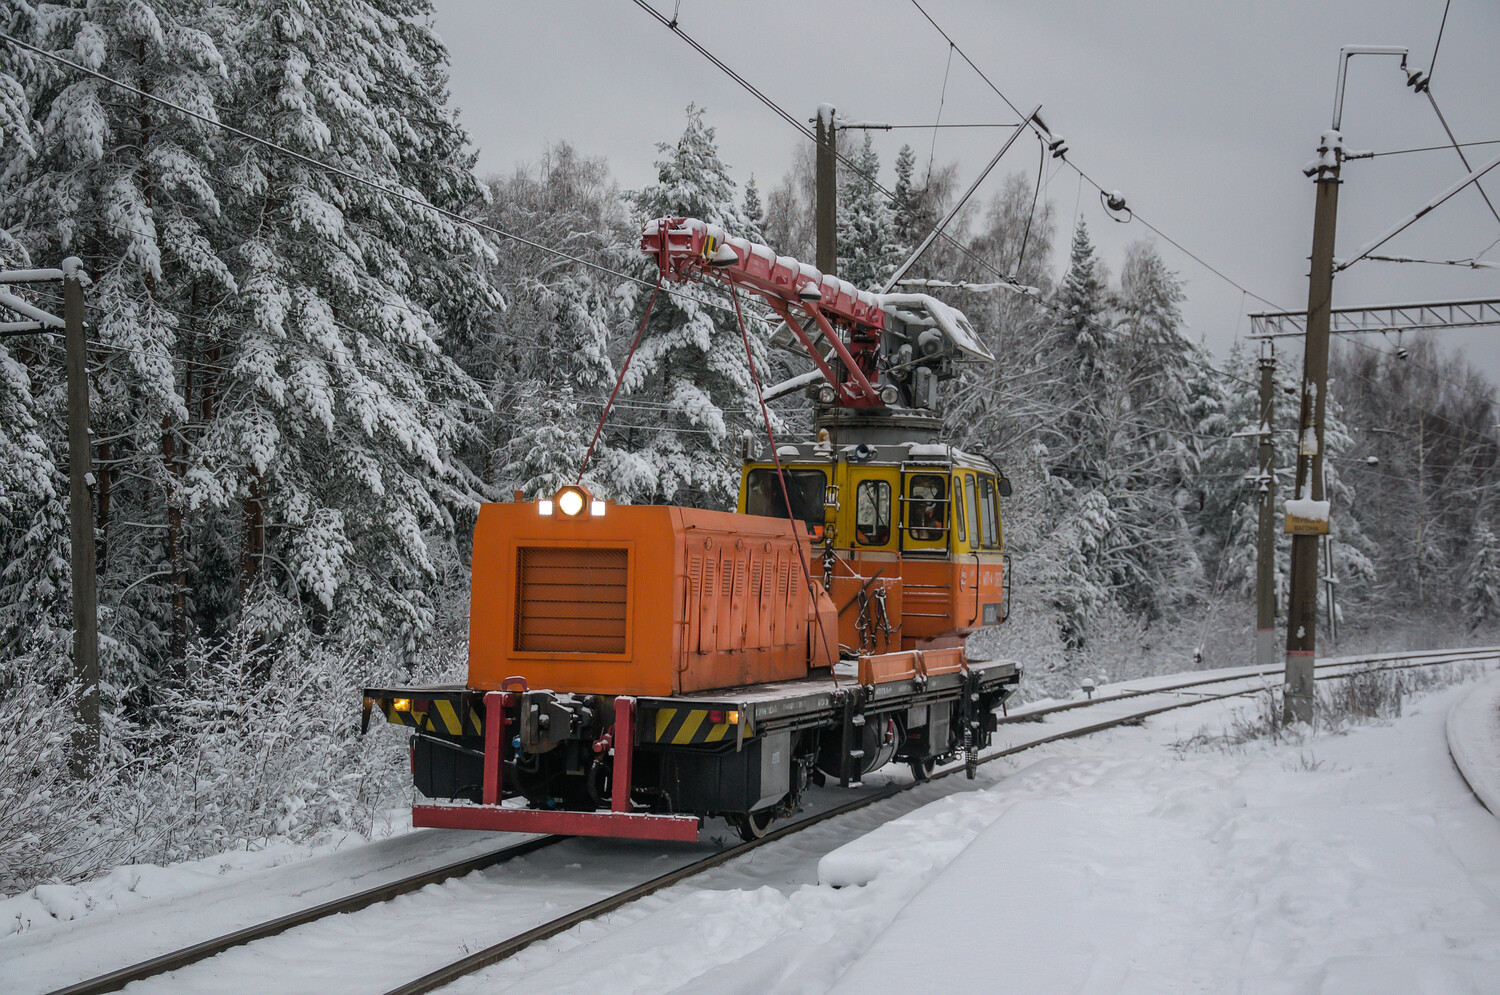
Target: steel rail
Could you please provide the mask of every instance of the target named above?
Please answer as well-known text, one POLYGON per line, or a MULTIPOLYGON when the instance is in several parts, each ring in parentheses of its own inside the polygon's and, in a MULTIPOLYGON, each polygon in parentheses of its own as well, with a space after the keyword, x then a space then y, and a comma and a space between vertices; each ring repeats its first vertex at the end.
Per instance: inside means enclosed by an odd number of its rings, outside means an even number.
MULTIPOLYGON (((117 991, 136 981, 172 972, 236 947, 268 938, 332 915, 355 912, 437 883, 504 862, 562 842, 570 836, 539 837, 358 892, 185 947, 54 991, 48 995, 90 995, 117 991)), ((812 826, 889 799, 925 783, 951 777, 965 769, 955 764, 921 781, 886 786, 857 799, 769 831, 763 838, 734 846, 504 940, 391 991, 388 995, 411 995, 432 990, 505 959, 542 940, 812 826)), ((986 754, 978 760, 981 765, 1048 744, 1089 735, 1180 708, 1254 694, 1268 689, 1264 685, 1177 701, 1060 732, 986 754)), ((1324 661, 1316 666, 1322 670, 1373 666, 1375 672, 1412 669, 1500 657, 1500 647, 1478 647, 1473 649, 1384 654, 1324 661)), ((1004 723, 1041 720, 1050 714, 1151 695, 1168 694, 1199 686, 1278 675, 1280 667, 1200 679, 1058 705, 999 720, 1004 723)), ((1358 670, 1348 673, 1323 673, 1317 680, 1344 679, 1370 670, 1358 670)))
MULTIPOLYGON (((506 959, 535 944, 744 855, 752 851, 823 822, 874 805, 929 782, 956 775, 966 768, 954 765, 920 781, 886 786, 868 795, 768 832, 764 837, 734 846, 580 908, 475 952, 389 991, 385 995, 423 995, 506 959)), ((1081 737, 1145 719, 1172 710, 1268 691, 1263 685, 1178 701, 1057 733, 987 754, 979 759, 981 765, 1051 743, 1081 737)), ((1444 665, 1500 656, 1500 647, 1486 647, 1470 650, 1382 655, 1377 659, 1328 661, 1323 669, 1375 664, 1370 670, 1321 674, 1316 680, 1346 679, 1364 673, 1444 665), (1415 656, 1442 656, 1411 662, 1415 656)), ((1268 674, 1258 672, 1194 683, 1251 680, 1268 674)), ((1122 695, 1080 703, 1096 705, 1126 697, 1122 695)), ((1171 693, 1164 688, 1142 694, 1171 693)))
MULTIPOLYGON (((1171 692, 1213 684, 1259 677, 1274 676, 1284 673, 1282 666, 1237 672, 1233 674, 1202 678, 1146 689, 1133 689, 1116 694, 1051 705, 1002 717, 998 720, 1002 725, 1041 721, 1045 716, 1084 707, 1150 695, 1171 692)), ((1434 661, 1434 665, 1445 662, 1462 662, 1489 656, 1500 658, 1500 646, 1488 646, 1456 650, 1438 650, 1380 654, 1363 657, 1350 657, 1329 659, 1315 664, 1315 670, 1360 666, 1393 661, 1409 661, 1434 657, 1453 658, 1434 661)))
POLYGON ((562 842, 568 836, 543 836, 445 865, 219 936, 53 991, 47 995, 92 995, 118 991, 136 981, 170 972, 217 955, 229 949, 267 938, 332 915, 357 911, 440 882, 508 861, 562 842))

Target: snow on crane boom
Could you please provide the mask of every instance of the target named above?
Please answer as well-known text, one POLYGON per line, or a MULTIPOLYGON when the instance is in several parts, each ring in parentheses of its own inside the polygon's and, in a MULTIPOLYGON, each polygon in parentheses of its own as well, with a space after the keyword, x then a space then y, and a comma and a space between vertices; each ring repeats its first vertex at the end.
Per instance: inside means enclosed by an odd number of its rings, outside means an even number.
POLYGON ((640 249, 656 261, 663 279, 686 283, 709 275, 762 297, 795 335, 817 365, 819 375, 835 388, 832 403, 845 408, 882 408, 904 402, 925 407, 896 381, 907 381, 910 369, 918 365, 945 366, 949 360, 993 360, 964 315, 957 309, 923 294, 872 294, 764 246, 726 233, 721 227, 695 219, 668 217, 646 223, 640 249), (825 339, 848 375, 839 377, 814 343, 804 322, 810 320, 825 339), (793 315, 794 308, 803 313, 802 321, 793 315))

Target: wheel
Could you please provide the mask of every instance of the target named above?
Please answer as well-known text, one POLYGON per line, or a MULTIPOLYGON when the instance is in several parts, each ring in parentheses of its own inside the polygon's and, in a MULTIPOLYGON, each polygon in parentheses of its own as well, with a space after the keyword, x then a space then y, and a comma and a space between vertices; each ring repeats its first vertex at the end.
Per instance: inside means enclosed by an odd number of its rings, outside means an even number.
POLYGON ((908 762, 915 781, 922 782, 929 780, 936 766, 936 758, 928 758, 924 759, 913 759, 908 762))
POLYGON ((755 812, 734 816, 731 821, 739 836, 746 842, 752 842, 763 838, 767 833, 774 818, 774 808, 768 808, 755 812))

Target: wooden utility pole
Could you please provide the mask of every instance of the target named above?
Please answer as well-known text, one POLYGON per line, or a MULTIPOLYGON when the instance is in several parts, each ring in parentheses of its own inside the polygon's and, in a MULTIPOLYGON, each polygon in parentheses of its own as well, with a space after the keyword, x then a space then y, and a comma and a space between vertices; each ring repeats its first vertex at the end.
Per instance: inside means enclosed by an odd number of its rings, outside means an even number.
POLYGON ((70 762, 74 777, 87 777, 98 754, 100 733, 97 610, 97 584, 94 537, 93 483, 85 321, 85 304, 80 260, 70 256, 63 264, 65 347, 67 375, 72 597, 74 622, 73 643, 74 676, 79 688, 75 709, 76 727, 73 735, 70 762))
POLYGON ((1336 129, 1324 133, 1318 161, 1301 402, 1299 417, 1294 502, 1288 506, 1287 531, 1293 534, 1291 558, 1284 701, 1286 721, 1310 722, 1313 716, 1318 584, 1318 551, 1320 536, 1328 533, 1328 515, 1323 483, 1323 454, 1334 250, 1342 141, 1336 129))
POLYGON ((837 129, 835 123, 835 110, 831 105, 823 104, 818 107, 815 121, 817 143, 815 165, 816 180, 815 229, 816 240, 815 267, 826 275, 836 275, 837 159, 837 129))
POLYGON ((1269 343, 1265 343, 1259 362, 1260 378, 1260 395, 1258 463, 1259 467, 1258 488, 1260 499, 1258 527, 1256 588, 1257 614, 1257 629, 1255 649, 1255 665, 1264 668, 1273 667, 1276 657, 1275 632, 1276 600, 1275 577, 1275 480, 1273 427, 1274 383, 1275 360, 1269 343))

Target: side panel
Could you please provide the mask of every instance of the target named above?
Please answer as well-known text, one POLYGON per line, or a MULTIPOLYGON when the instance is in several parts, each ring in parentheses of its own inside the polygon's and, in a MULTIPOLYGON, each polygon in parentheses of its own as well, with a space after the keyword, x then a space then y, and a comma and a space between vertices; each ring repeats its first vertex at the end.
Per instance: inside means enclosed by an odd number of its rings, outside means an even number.
POLYGON ((602 517, 541 515, 535 503, 484 504, 475 532, 471 597, 469 687, 479 690, 501 690, 508 678, 523 677, 528 687, 597 694, 665 695, 804 677, 808 671, 810 595, 797 558, 808 555, 809 543, 785 520, 664 506, 609 506, 602 517))

